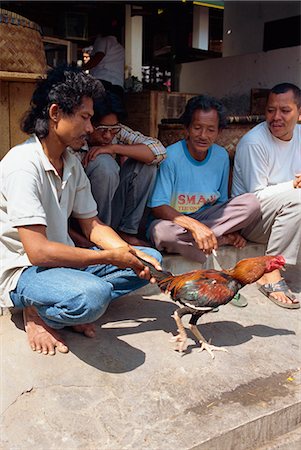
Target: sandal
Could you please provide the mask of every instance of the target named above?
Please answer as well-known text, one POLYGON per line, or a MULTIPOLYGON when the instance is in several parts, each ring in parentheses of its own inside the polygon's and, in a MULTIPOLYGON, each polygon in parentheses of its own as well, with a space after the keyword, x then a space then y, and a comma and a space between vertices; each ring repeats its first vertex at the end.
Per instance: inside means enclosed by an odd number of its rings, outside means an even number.
POLYGON ((244 296, 239 293, 237 293, 230 302, 233 306, 240 307, 246 307, 248 305, 248 301, 247 300, 244 296))
POLYGON ((262 285, 258 284, 258 290, 263 294, 270 300, 276 304, 277 305, 284 308, 291 309, 299 309, 300 305, 299 301, 294 302, 296 299, 295 295, 293 294, 286 283, 284 279, 282 279, 278 281, 279 282, 264 284, 262 285), (294 303, 285 303, 277 299, 270 295, 270 294, 274 292, 282 292, 294 303))

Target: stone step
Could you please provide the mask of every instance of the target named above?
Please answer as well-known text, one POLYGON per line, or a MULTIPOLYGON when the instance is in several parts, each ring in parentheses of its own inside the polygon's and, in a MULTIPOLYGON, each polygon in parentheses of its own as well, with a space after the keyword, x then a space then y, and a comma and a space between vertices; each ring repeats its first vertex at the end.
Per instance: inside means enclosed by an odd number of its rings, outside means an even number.
MULTIPOLYGON (((173 350, 175 344, 169 343, 171 335, 176 335, 176 325, 171 316, 177 306, 164 294, 142 297, 136 294, 116 301, 97 322, 97 332, 94 339, 84 339, 81 335, 62 329, 62 335, 70 347, 69 354, 46 357, 30 351, 23 329, 22 317, 18 314, 1 317, 3 348, 1 379, 6 387, 1 404, 2 410, 3 450, 34 448, 40 450, 56 448, 64 450, 74 449, 129 450, 266 450, 271 449, 294 450, 298 443, 298 429, 301 425, 301 409, 300 310, 291 311, 278 307, 261 295, 255 285, 244 287, 249 303, 247 308, 221 307, 218 313, 206 315, 199 323, 200 330, 214 345, 227 347, 228 353, 216 352, 214 361, 206 352, 200 352, 188 328, 189 317, 184 317, 183 321, 188 333, 188 350, 183 356, 173 350)), ((240 252, 229 247, 218 251, 220 265, 228 267, 244 257, 253 256, 261 249, 249 246, 240 252)), ((164 267, 175 273, 184 272, 200 266, 177 256, 164 256, 164 267)), ((293 272, 287 271, 285 276, 296 288, 300 285, 299 268, 293 272)), ((207 265, 213 264, 208 257, 207 265)))
MULTIPOLYGON (((301 400, 294 399, 296 401, 287 406, 280 405, 279 409, 270 412, 266 410, 258 417, 254 419, 251 408, 250 415, 250 420, 244 423, 239 424, 239 414, 236 416, 234 411, 230 412, 229 416, 229 430, 211 438, 189 449, 190 450, 222 450, 220 449, 234 450, 296 450, 301 448, 299 444, 301 440, 301 400), (237 416, 237 423, 235 419, 237 416)), ((225 413, 221 410, 220 413, 223 417, 225 413)))
POLYGON ((300 450, 301 446, 301 428, 300 426, 298 427, 292 431, 281 436, 280 437, 269 442, 265 445, 255 450, 300 450))

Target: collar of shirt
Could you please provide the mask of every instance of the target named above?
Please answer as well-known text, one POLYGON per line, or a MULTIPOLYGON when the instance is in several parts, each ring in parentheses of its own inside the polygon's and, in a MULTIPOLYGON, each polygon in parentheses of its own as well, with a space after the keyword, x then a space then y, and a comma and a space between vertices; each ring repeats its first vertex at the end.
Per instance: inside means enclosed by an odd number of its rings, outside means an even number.
MULTIPOLYGON (((33 137, 37 145, 37 151, 41 159, 42 164, 46 172, 47 171, 55 171, 54 167, 49 160, 44 151, 41 143, 38 137, 34 134, 33 137)), ((70 173, 72 167, 74 166, 75 162, 72 156, 66 149, 64 153, 63 152, 64 168, 64 173, 70 173)))

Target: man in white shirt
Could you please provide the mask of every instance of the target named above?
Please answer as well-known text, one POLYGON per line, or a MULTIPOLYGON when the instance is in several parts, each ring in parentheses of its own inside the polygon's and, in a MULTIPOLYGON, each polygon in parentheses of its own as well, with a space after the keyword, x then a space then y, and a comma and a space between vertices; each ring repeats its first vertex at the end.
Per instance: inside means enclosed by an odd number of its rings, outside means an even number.
POLYGON ((113 92, 123 98, 124 90, 124 78, 125 56, 125 49, 117 40, 116 36, 100 34, 96 39, 93 45, 93 50, 90 56, 90 60, 83 66, 83 70, 89 70, 90 74, 102 82, 106 90, 113 92))
MULTIPOLYGON (((265 115, 266 121, 258 125, 251 130, 242 138, 237 147, 235 158, 232 193, 235 196, 248 192, 254 192, 261 203, 262 219, 255 228, 244 230, 244 236, 251 241, 267 244, 266 254, 283 254, 288 264, 295 265, 300 250, 301 238, 301 125, 297 124, 301 111, 301 93, 298 87, 290 83, 281 83, 271 89, 267 102, 265 115)), ((300 304, 288 287, 278 270, 264 275, 259 282, 259 290, 277 305, 287 308, 300 308, 300 304)))
POLYGON ((72 68, 58 68, 50 71, 45 79, 39 81, 31 102, 31 106, 22 125, 22 131, 32 135, 26 142, 12 148, 0 163, 1 182, 0 201, 0 251, 1 255, 0 278, 0 306, 23 308, 25 328, 31 348, 40 353, 54 355, 56 349, 63 353, 68 351, 67 345, 61 338, 57 330, 69 326, 89 337, 95 337, 95 327, 92 323, 103 314, 111 301, 144 285, 150 278, 149 270, 134 255, 140 255, 160 268, 161 255, 153 249, 132 248, 109 227, 98 220, 96 204, 92 196, 89 181, 79 160, 69 152, 68 147, 79 151, 86 141, 87 135, 92 132, 93 101, 103 93, 101 84, 90 75, 72 68), (76 248, 68 233, 68 220, 71 216, 76 218, 85 237, 93 244, 92 248, 76 248))

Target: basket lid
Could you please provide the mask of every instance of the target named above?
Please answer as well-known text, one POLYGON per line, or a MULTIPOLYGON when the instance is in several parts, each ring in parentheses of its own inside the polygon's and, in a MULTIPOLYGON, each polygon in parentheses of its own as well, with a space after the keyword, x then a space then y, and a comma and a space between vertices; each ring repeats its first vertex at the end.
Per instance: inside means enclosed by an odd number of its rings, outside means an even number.
POLYGON ((42 35, 42 30, 40 26, 34 22, 14 12, 13 12, 0 8, 0 23, 6 24, 10 24, 14 25, 21 26, 33 29, 41 33, 42 35))

